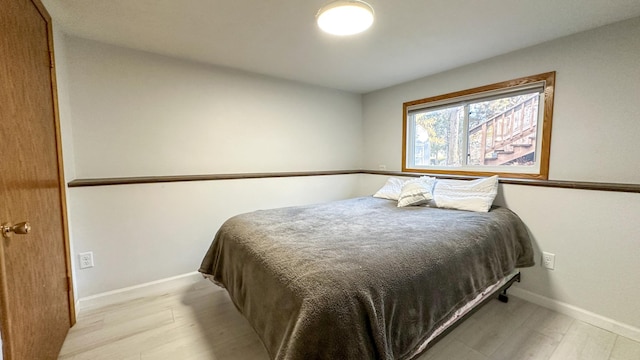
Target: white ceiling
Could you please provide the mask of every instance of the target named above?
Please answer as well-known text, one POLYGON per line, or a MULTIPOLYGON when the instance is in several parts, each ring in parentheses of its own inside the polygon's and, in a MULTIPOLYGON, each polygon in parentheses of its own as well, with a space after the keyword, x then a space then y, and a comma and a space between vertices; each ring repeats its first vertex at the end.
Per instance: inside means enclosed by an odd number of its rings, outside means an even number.
POLYGON ((640 15, 640 0, 369 0, 377 15, 372 29, 358 35, 341 38, 322 33, 315 23, 315 13, 327 0, 43 0, 57 25, 70 34, 111 44, 313 84, 360 93, 368 92, 492 57, 560 37, 640 15))

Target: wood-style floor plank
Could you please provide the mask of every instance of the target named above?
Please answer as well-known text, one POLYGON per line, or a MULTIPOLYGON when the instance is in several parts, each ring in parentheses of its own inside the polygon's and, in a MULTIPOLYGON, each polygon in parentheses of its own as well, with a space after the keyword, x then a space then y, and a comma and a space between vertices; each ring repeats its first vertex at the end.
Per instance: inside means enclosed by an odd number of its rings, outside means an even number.
POLYGON ((562 339, 567 332, 574 321, 574 319, 570 317, 542 307, 538 307, 534 312, 527 320, 524 324, 525 327, 536 331, 544 335, 559 341, 562 339))
POLYGON ((548 360, 551 355, 555 350, 558 345, 559 341, 524 326, 517 328, 507 341, 503 342, 501 346, 495 351, 491 357, 492 360, 511 360, 516 359, 525 360, 548 360))
POLYGON ((610 360, 640 360, 640 343, 621 336, 617 336, 616 340, 611 356, 610 360))
POLYGON ((572 325, 551 357, 550 360, 609 360, 616 339, 616 335, 610 332, 579 321, 574 321, 572 325))
POLYGON ((427 356, 427 359, 432 360, 449 360, 453 359, 462 360, 488 360, 488 358, 479 352, 456 340, 452 340, 450 343, 434 356, 427 356))
POLYGON ((490 302, 470 318, 466 321, 468 326, 462 331, 458 337, 459 341, 487 356, 491 356, 504 342, 508 340, 517 329, 522 326, 525 322, 538 307, 538 306, 517 298, 511 297, 510 301, 506 304, 496 301, 490 302))
MULTIPOLYGON (((258 337, 244 317, 239 313, 223 289, 204 280, 197 284, 157 296, 152 296, 103 307, 84 310, 78 317, 78 323, 71 329, 59 356, 60 360, 261 360, 269 360, 269 356, 258 337)), ((507 304, 492 300, 432 348, 420 356, 419 360, 610 360, 640 360, 640 343, 631 340, 511 296, 507 304)))

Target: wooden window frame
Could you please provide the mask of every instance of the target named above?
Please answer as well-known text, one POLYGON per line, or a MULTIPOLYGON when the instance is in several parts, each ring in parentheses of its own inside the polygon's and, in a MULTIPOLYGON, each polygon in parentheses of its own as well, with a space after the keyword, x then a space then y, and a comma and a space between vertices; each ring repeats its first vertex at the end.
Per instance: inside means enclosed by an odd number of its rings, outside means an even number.
POLYGON ((500 177, 548 180, 549 171, 550 148, 555 84, 555 71, 544 73, 520 78, 474 88, 403 103, 402 160, 402 171, 405 172, 460 175, 483 176, 499 175, 500 177), (449 102, 454 103, 460 100, 456 99, 492 92, 514 88, 540 82, 544 83, 544 104, 542 122, 538 126, 542 125, 539 161, 539 173, 521 173, 494 171, 479 171, 467 169, 436 169, 414 168, 408 167, 407 158, 408 110, 417 106, 432 103, 445 104, 449 102))

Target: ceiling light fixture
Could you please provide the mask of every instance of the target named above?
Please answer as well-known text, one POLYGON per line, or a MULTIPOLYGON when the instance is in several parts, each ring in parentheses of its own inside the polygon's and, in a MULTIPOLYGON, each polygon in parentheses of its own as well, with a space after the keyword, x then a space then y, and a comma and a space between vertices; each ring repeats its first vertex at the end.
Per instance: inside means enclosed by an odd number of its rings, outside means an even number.
POLYGON ((364 1, 356 0, 342 0, 338 1, 332 1, 321 8, 316 15, 317 24, 322 30, 328 33, 341 36, 357 34, 366 30, 371 26, 374 20, 374 12, 372 7, 364 1))

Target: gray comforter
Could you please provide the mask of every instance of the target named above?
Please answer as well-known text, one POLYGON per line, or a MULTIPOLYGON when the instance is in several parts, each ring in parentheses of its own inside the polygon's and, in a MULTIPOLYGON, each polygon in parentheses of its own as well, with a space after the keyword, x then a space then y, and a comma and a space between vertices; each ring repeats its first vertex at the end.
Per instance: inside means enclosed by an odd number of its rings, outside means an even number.
POLYGON ((534 265, 533 253, 527 230, 519 218, 508 209, 495 207, 487 213, 419 207, 397 208, 395 201, 366 197, 315 205, 257 211, 232 217, 222 225, 203 261, 199 271, 227 289, 232 300, 254 328, 273 359, 405 359, 411 357, 420 344, 457 309, 516 268, 534 265))

